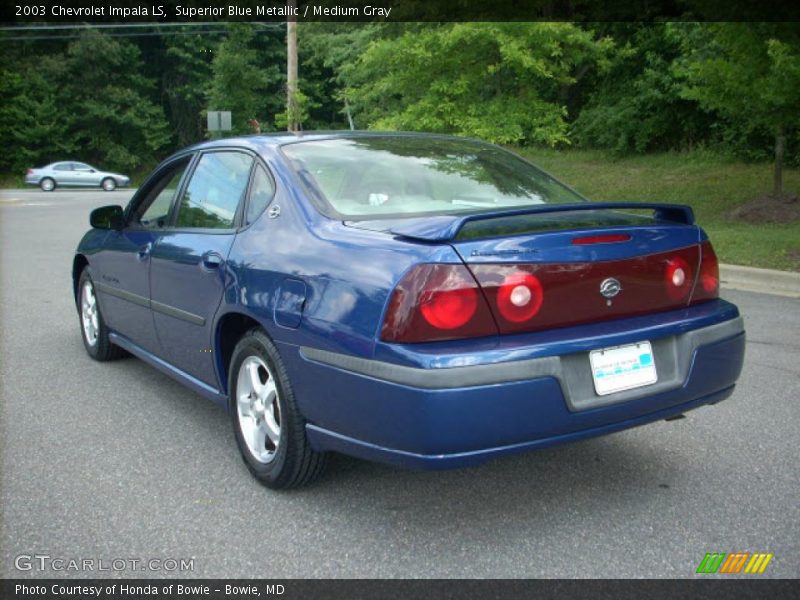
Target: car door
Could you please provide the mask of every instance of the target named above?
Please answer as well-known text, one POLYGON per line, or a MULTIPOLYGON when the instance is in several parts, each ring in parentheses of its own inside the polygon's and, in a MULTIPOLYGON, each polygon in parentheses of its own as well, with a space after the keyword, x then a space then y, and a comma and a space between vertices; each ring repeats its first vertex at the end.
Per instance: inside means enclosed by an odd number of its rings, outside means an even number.
POLYGON ((110 328, 144 349, 161 357, 162 353, 155 330, 150 303, 150 254, 154 245, 166 231, 173 202, 187 172, 192 156, 188 155, 172 162, 159 169, 135 198, 128 210, 126 226, 120 231, 112 230, 108 232, 103 251, 93 257, 92 266, 96 288, 99 293, 104 316, 110 328))
POLYGON ((226 281, 225 262, 234 239, 254 160, 251 154, 237 150, 213 150, 201 154, 195 164, 192 174, 173 211, 171 229, 154 244, 151 255, 150 285, 151 305, 157 334, 169 362, 190 375, 217 388, 211 347, 213 319, 222 299, 226 281))
POLYGON ((100 179, 97 170, 85 163, 73 163, 74 170, 73 174, 76 184, 81 186, 90 187, 99 185, 100 179))
POLYGON ((70 186, 78 184, 76 178, 77 173, 74 169, 74 163, 68 162, 61 162, 63 163, 58 163, 53 166, 53 174, 57 185, 64 186, 70 186))

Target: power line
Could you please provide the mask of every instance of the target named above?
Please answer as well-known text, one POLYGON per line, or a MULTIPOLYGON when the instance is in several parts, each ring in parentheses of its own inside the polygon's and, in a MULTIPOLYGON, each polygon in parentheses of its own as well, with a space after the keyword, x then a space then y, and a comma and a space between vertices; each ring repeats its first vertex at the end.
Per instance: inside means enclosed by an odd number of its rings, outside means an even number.
MULTIPOLYGON (((9 37, 3 34, 21 31, 35 32, 39 30, 84 30, 118 28, 140 28, 145 27, 156 28, 158 31, 146 32, 109 32, 103 34, 109 37, 142 37, 188 35, 216 35, 229 33, 227 29, 220 29, 214 30, 204 29, 193 31, 160 31, 161 27, 196 26, 214 26, 219 27, 221 23, 193 23, 188 25, 171 23, 165 24, 127 24, 123 25, 91 24, 42 26, 0 27, 0 41, 29 41, 75 39, 81 36, 77 33, 62 35, 58 34, 44 35, 26 34, 9 37)), ((263 29, 274 30, 281 30, 286 26, 282 23, 253 23, 263 29)))
MULTIPOLYGON (((76 24, 40 25, 0 26, 0 31, 20 31, 27 30, 31 31, 40 30, 79 29, 102 29, 111 28, 120 29, 153 27, 158 28, 181 27, 202 27, 213 26, 217 27, 224 23, 218 22, 201 22, 197 23, 141 23, 119 24, 84 23, 76 24)), ((272 23, 254 22, 253 24, 267 28, 283 28, 285 23, 272 23)))
MULTIPOLYGON (((153 32, 131 33, 105 33, 104 35, 110 37, 118 37, 122 38, 131 37, 148 37, 170 35, 170 36, 179 35, 190 35, 227 34, 228 30, 203 30, 205 31, 185 32, 174 31, 168 32, 153 32)), ((81 35, 52 35, 48 36, 42 35, 26 35, 11 37, 7 37, 4 35, 0 35, 0 41, 23 41, 46 40, 73 39, 78 39, 81 35)))

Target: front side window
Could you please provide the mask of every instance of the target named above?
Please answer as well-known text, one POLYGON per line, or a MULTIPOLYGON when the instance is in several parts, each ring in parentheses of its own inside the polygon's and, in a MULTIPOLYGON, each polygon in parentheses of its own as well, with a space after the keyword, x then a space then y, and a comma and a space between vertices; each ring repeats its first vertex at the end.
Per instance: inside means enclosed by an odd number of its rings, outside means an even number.
POLYGON ((252 157, 242 152, 225 151, 207 153, 201 156, 180 201, 175 226, 185 228, 233 229, 237 209, 245 194, 253 161, 252 157))
POLYGON ((134 219, 135 223, 142 227, 149 228, 161 228, 167 225, 173 199, 178 190, 181 179, 189 164, 191 158, 187 157, 174 164, 161 176, 140 206, 134 219))
POLYGON ((296 142, 282 146, 282 150, 312 192, 341 216, 356 218, 378 218, 383 215, 410 216, 429 214, 455 214, 493 209, 513 209, 548 203, 565 203, 582 202, 583 198, 542 171, 502 148, 468 140, 419 136, 376 135, 370 136, 296 142))

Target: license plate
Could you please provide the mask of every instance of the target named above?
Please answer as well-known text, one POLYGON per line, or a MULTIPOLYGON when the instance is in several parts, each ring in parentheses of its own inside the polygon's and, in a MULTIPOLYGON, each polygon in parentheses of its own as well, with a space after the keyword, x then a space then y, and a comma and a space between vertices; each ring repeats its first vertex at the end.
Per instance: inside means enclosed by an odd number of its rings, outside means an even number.
POLYGON ((601 396, 652 384, 657 382, 657 376, 655 362, 650 342, 645 341, 634 344, 591 351, 589 356, 596 393, 601 396))

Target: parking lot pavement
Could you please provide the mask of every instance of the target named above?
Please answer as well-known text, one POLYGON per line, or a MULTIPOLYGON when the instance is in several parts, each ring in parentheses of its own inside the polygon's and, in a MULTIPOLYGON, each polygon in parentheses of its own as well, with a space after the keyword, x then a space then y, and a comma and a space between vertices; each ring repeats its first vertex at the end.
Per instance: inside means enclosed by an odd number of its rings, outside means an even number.
MULTIPOLYGON (((66 558, 194 559, 194 570, 181 574, 200 577, 691 577, 706 552, 770 552, 775 555, 764 576, 800 576, 800 466, 798 458, 800 402, 800 300, 742 292, 724 292, 745 315, 748 339, 744 373, 734 396, 719 405, 698 409, 677 422, 661 422, 605 437, 499 460, 475 468, 443 472, 409 472, 336 455, 319 483, 305 490, 275 493, 252 481, 237 453, 228 419, 222 411, 134 358, 102 365, 89 359, 83 350, 70 289, 71 255, 86 226, 91 207, 127 200, 131 192, 61 191, 2 193, 0 226, 2 453, 2 531, 0 535, 0 577, 76 575, 72 571, 16 571, 14 557, 35 553, 66 558)), ((78 575, 161 576, 176 573, 126 570, 78 575)))

